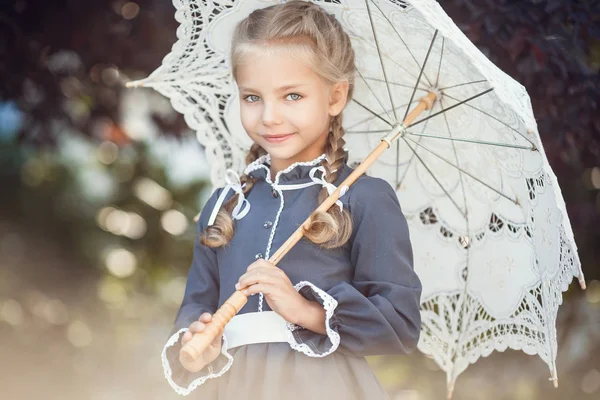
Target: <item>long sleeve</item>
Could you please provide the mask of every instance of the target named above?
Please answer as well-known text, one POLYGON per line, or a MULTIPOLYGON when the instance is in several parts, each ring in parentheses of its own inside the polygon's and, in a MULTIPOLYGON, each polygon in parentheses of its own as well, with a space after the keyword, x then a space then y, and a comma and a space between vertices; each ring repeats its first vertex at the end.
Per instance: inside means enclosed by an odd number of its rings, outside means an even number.
POLYGON ((181 347, 181 337, 187 331, 190 324, 198 319, 201 314, 205 312, 215 313, 218 305, 219 291, 219 279, 216 253, 214 249, 203 245, 199 241, 199 235, 206 228, 210 214, 222 189, 216 189, 203 208, 196 226, 196 231, 192 264, 189 270, 183 301, 175 319, 173 328, 162 353, 162 360, 165 377, 173 389, 179 394, 186 395, 202 384, 208 379, 220 376, 227 371, 233 362, 233 358, 228 354, 225 335, 223 339, 222 351, 218 358, 208 365, 201 371, 194 373, 184 369, 179 360, 179 354, 181 347))
POLYGON ((419 338, 421 324, 420 309, 421 283, 413 269, 413 256, 407 223, 394 190, 385 180, 366 176, 355 183, 356 187, 349 191, 348 203, 353 222, 353 232, 349 243, 351 261, 355 269, 352 282, 341 282, 324 291, 309 282, 301 282, 295 287, 304 296, 323 305, 326 311, 326 321, 327 335, 322 335, 300 327, 291 326, 292 337, 291 346, 309 355, 318 357, 329 354, 339 346, 341 352, 355 355, 400 354, 411 353, 416 347, 419 338))

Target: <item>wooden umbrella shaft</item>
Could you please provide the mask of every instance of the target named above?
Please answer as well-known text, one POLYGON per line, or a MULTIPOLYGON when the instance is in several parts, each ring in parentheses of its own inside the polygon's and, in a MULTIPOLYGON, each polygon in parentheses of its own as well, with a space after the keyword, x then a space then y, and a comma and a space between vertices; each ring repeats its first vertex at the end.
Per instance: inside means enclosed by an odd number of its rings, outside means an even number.
MULTIPOLYGON (((412 123, 423 111, 431 108, 436 98, 435 92, 431 92, 426 96, 421 98, 418 104, 401 124, 395 124, 389 134, 383 138, 381 142, 354 170, 338 187, 302 224, 270 258, 269 262, 276 265, 291 248, 303 237, 305 229, 309 227, 310 221, 314 213, 320 211, 325 212, 338 200, 344 187, 350 187, 381 155, 384 151, 388 149, 393 141, 404 134, 406 127, 412 123)), ((194 362, 204 351, 235 315, 247 303, 247 297, 240 291, 235 291, 215 313, 211 322, 207 324, 204 332, 195 334, 180 351, 180 359, 186 359, 194 362)))

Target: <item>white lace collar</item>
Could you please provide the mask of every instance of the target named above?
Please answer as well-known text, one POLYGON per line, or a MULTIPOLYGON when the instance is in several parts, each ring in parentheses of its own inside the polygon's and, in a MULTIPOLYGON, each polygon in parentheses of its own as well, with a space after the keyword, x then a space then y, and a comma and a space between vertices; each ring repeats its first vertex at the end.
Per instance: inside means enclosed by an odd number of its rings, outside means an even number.
POLYGON ((267 182, 271 184, 277 184, 283 181, 290 181, 305 178, 309 178, 310 168, 318 165, 326 158, 326 154, 324 153, 312 160, 303 162, 295 162, 285 169, 278 172, 275 177, 274 182, 271 178, 270 166, 271 162, 270 154, 266 154, 260 157, 248 165, 244 171, 244 174, 249 174, 256 172, 264 173, 264 177, 267 182))

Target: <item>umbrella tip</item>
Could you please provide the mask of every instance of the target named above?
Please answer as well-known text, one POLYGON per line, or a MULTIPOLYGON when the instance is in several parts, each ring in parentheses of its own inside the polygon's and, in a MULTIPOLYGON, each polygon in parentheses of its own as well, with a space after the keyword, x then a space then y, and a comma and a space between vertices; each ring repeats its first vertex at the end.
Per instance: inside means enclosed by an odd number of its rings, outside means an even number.
POLYGON ((553 383, 553 384, 555 388, 558 388, 558 381, 557 374, 555 369, 552 369, 551 372, 551 378, 548 379, 554 382, 553 383))
POLYGON ((132 88, 143 87, 144 85, 145 80, 137 80, 135 81, 131 81, 126 83, 125 86, 128 88, 132 88))
POLYGON ((454 382, 450 382, 448 385, 447 390, 447 400, 451 400, 453 395, 454 386, 454 382))
POLYGON ((580 286, 582 290, 586 290, 586 283, 583 274, 579 274, 578 278, 580 286))

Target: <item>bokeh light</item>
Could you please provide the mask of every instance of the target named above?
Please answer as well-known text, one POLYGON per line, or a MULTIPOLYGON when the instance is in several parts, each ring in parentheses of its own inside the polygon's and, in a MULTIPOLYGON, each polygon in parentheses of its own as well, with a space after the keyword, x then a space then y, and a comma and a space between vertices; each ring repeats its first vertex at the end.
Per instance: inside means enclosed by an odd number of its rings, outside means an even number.
POLYGON ((67 98, 75 98, 80 94, 84 87, 83 83, 77 78, 73 76, 70 76, 65 78, 61 79, 59 84, 62 92, 67 98))
POLYGON ((162 301, 167 305, 173 307, 178 307, 181 303, 185 289, 187 279, 182 276, 178 277, 175 277, 168 281, 167 283, 160 286, 160 296, 162 301))
POLYGON ((147 225, 145 220, 139 215, 130 211, 128 214, 129 219, 129 223, 126 229, 124 229, 122 234, 127 237, 131 239, 141 239, 145 234, 147 230, 147 225))
POLYGON ((107 252, 105 260, 108 271, 114 276, 118 278, 125 278, 134 274, 137 267, 137 260, 134 254, 127 250, 122 248, 120 249, 112 249, 107 252))
POLYGON ((188 226, 187 220, 184 214, 176 210, 171 210, 164 212, 161 218, 161 224, 164 230, 171 234, 176 236, 180 235, 184 233, 188 226))
POLYGON ((584 375, 581 381, 581 389, 584 393, 591 394, 595 393, 595 392, 599 391, 600 387, 600 372, 596 369, 591 369, 584 375))
POLYGON ((98 149, 98 159, 104 164, 108 165, 114 163, 117 159, 119 154, 119 150, 118 146, 114 143, 109 141, 105 141, 101 143, 98 149))
POLYGON ((172 196, 170 192, 151 179, 147 178, 141 178, 134 183, 134 193, 138 198, 157 210, 166 210, 172 203, 172 196))
POLYGON ((57 75, 62 74, 75 75, 83 69, 83 63, 78 53, 71 50, 59 50, 49 55, 46 61, 46 65, 48 69, 52 74, 57 75))
POLYGON ((116 209, 112 209, 106 216, 105 221, 105 229, 116 235, 121 235, 129 228, 130 218, 127 212, 120 210, 116 209))
POLYGON ((46 174, 46 170, 44 164, 40 159, 36 158, 31 158, 22 166, 21 173, 21 179, 23 183, 29 186, 33 187, 38 186, 42 183, 44 179, 46 174))
POLYGON ((0 304, 0 319, 4 321, 13 326, 17 326, 23 324, 24 320, 23 310, 19 302, 13 299, 9 299, 0 304))
POLYGON ((586 292, 585 290, 585 295, 588 302, 591 303, 595 304, 600 303, 600 281, 596 280, 592 280, 591 282, 588 282, 586 292))
POLYGON ((134 2, 128 2, 123 5, 121 9, 121 13, 123 17, 124 18, 130 20, 130 19, 134 19, 138 14, 140 9, 138 5, 134 2))
POLYGON ((67 323, 69 318, 69 314, 67 308, 63 302, 58 299, 49 299, 44 301, 38 302, 35 306, 33 310, 34 315, 53 325, 63 325, 67 323))
POLYGON ((97 292, 99 299, 103 301, 109 308, 122 308, 126 303, 128 299, 128 294, 122 283, 109 276, 107 276, 99 282, 97 292))
POLYGON ((119 72, 117 68, 113 66, 109 67, 105 67, 101 72, 101 78, 102 82, 108 86, 112 86, 118 83, 119 81, 120 76, 119 72))
POLYGON ((69 324, 66 333, 67 338, 70 343, 75 347, 80 348, 87 347, 91 344, 92 340, 92 331, 87 324, 80 320, 76 320, 69 324))
POLYGON ((143 217, 136 213, 132 212, 127 212, 111 207, 103 207, 96 213, 96 221, 99 227, 106 231, 110 232, 115 235, 125 236, 131 239, 141 239, 145 234, 147 230, 147 224, 143 217))
POLYGON ((596 189, 600 189, 600 167, 594 167, 591 171, 591 177, 590 175, 592 186, 596 189))

